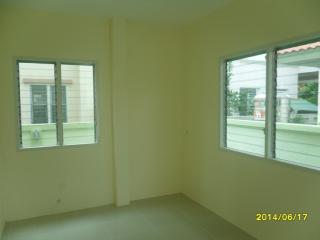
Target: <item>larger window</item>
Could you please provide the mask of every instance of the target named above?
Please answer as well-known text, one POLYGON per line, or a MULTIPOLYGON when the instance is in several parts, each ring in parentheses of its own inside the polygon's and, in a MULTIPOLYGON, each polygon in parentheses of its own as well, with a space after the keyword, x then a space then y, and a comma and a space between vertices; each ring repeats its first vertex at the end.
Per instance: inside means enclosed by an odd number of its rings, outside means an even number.
POLYGON ((310 168, 320 169, 320 109, 319 105, 320 57, 320 41, 310 41, 303 44, 296 44, 289 47, 275 47, 264 54, 256 54, 249 57, 232 58, 224 62, 223 71, 222 100, 223 106, 221 128, 222 132, 221 137, 222 146, 229 149, 262 156, 310 168))
POLYGON ((17 63, 19 92, 18 90, 19 102, 18 103, 19 115, 19 127, 20 131, 19 146, 22 148, 28 148, 63 145, 90 144, 96 142, 95 98, 94 83, 94 65, 70 64, 63 64, 56 62, 49 63, 43 62, 19 61, 17 63))

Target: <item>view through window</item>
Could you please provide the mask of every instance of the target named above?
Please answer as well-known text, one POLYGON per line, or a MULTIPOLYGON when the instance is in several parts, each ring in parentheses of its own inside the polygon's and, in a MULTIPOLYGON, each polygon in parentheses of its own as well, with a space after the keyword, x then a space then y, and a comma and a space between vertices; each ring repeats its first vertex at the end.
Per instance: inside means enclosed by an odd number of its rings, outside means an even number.
POLYGON ((306 165, 316 166, 320 165, 320 134, 319 99, 319 84, 320 62, 320 42, 306 44, 279 50, 277 53, 277 87, 276 94, 277 104, 276 108, 277 116, 275 153, 277 158, 295 162, 302 162, 306 165))
POLYGON ((225 118, 223 122, 223 142, 225 147, 243 152, 261 155, 268 153, 268 157, 303 166, 320 169, 320 109, 319 105, 320 97, 319 87, 320 75, 320 40, 303 44, 297 44, 287 48, 275 48, 267 54, 261 54, 225 62, 224 93, 225 104, 224 108, 225 118), (265 144, 265 132, 268 132, 268 145, 265 144), (267 126, 265 123, 266 119, 271 119, 267 126), (265 102, 274 103, 267 107, 265 102), (267 68, 269 70, 267 79, 267 68), (264 130, 266 125, 268 129, 264 130))
POLYGON ((64 145, 86 144, 95 143, 96 139, 96 132, 94 84, 94 65, 61 64, 61 79, 57 79, 56 72, 58 63, 18 62, 19 94, 19 105, 20 145, 22 148, 43 147, 49 146, 64 145), (62 122, 57 121, 57 116, 60 116, 62 122), (57 103, 61 104, 59 109, 57 103), (61 113, 57 114, 60 108, 61 113), (56 84, 58 80, 61 84, 56 84), (56 92, 61 92, 58 96, 56 92), (59 95, 61 99, 56 99, 59 95), (61 131, 58 131, 60 126, 61 131))
POLYGON ((233 149, 244 151, 256 154, 263 155, 264 153, 265 137, 264 132, 265 110, 266 78, 266 53, 241 59, 227 62, 227 80, 226 93, 227 123, 226 129, 227 133, 227 147, 233 149))

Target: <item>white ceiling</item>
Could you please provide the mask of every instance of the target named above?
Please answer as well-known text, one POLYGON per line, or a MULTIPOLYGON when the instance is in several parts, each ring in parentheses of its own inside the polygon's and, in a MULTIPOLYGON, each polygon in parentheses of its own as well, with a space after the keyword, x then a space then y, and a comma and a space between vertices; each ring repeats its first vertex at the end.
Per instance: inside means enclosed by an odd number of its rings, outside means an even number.
POLYGON ((209 14, 213 11, 227 4, 233 0, 0 0, 0 3, 10 6, 43 10, 68 13, 72 13, 84 15, 107 16, 105 17, 119 16, 131 19, 172 22, 177 23, 186 23, 191 22, 196 19, 209 14))

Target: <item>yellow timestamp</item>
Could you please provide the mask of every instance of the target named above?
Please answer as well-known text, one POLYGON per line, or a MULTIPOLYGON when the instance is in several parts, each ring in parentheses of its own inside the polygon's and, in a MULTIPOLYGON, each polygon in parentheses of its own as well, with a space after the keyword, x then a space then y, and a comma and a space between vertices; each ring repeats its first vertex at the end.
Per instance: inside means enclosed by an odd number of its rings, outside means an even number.
POLYGON ((256 216, 256 221, 306 221, 308 217, 308 213, 257 213, 256 216))

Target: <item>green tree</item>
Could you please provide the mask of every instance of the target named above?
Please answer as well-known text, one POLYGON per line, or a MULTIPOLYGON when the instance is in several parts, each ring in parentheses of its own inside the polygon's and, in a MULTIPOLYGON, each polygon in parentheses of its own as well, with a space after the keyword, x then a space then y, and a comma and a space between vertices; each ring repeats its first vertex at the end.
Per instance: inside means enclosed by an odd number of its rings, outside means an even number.
POLYGON ((229 87, 230 82, 232 75, 232 66, 231 62, 228 62, 227 65, 226 74, 227 98, 227 114, 231 116, 232 112, 239 112, 240 102, 240 97, 238 92, 230 90, 229 87))
POLYGON ((254 110, 254 97, 256 94, 256 89, 254 88, 240 88, 239 99, 239 111, 241 116, 253 116, 254 110))
POLYGON ((308 101, 313 104, 317 105, 318 103, 318 83, 316 82, 312 82, 314 83, 305 83, 300 85, 299 88, 299 98, 302 98, 308 101))

